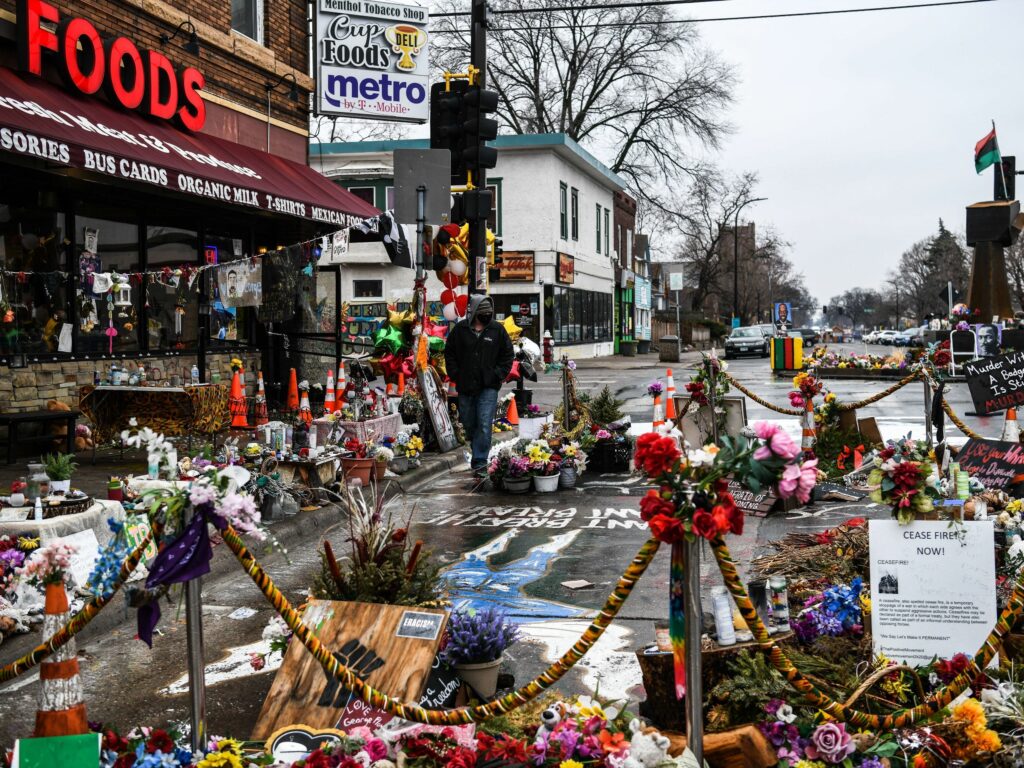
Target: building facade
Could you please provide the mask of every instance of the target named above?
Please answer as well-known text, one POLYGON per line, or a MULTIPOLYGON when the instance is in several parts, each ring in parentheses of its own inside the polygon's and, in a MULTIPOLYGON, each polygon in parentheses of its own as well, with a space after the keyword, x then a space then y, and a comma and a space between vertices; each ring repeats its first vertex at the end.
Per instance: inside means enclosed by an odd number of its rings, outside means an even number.
MULTIPOLYGON (((488 183, 495 199, 489 226, 503 242, 504 253, 489 288, 500 320, 512 314, 527 336, 539 344, 549 330, 556 345, 570 355, 585 357, 612 354, 615 341, 615 249, 621 238, 623 254, 633 239, 631 224, 628 236, 614 234, 616 198, 624 193, 624 182, 565 134, 501 136, 491 144, 498 150, 498 165, 488 173, 488 183)), ((392 152, 396 149, 426 149, 427 140, 311 145, 311 166, 365 201, 380 208, 390 208, 394 201, 392 152)), ((364 314, 361 305, 409 301, 413 282, 407 270, 391 266, 380 244, 352 244, 347 262, 341 300, 348 302, 353 325, 366 331, 373 314, 364 314)), ((432 272, 428 277, 428 296, 436 300, 443 288, 432 272)))
POLYGON ((53 398, 75 405, 80 387, 114 362, 171 377, 192 367, 224 368, 230 356, 242 356, 250 369, 261 366, 259 349, 268 347, 266 302, 232 309, 220 300, 218 273, 253 266, 261 254, 291 247, 282 258, 309 261, 294 245, 374 215, 375 209, 331 185, 307 166, 309 76, 306 5, 292 0, 235 0, 231 3, 197 4, 181 0, 0 0, 0 310, 0 366, 18 366, 14 376, 0 376, 0 410, 34 410, 53 398))

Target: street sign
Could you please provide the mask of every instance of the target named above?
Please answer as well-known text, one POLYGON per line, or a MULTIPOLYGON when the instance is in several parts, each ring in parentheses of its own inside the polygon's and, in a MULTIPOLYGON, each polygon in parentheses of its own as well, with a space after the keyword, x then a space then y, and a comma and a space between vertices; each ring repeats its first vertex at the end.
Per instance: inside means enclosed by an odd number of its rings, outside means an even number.
POLYGON ((963 364, 964 372, 976 412, 981 416, 1011 408, 1015 408, 1024 404, 1024 352, 1014 352, 1003 356, 968 361, 963 364))
POLYGON ((395 149, 394 154, 394 186, 395 194, 394 207, 396 220, 401 224, 415 225, 417 217, 417 188, 422 185, 426 188, 425 211, 425 223, 438 225, 448 223, 451 212, 450 154, 448 149, 395 149))
POLYGON ((672 272, 669 276, 669 288, 673 291, 681 291, 683 288, 683 276, 682 272, 672 272))

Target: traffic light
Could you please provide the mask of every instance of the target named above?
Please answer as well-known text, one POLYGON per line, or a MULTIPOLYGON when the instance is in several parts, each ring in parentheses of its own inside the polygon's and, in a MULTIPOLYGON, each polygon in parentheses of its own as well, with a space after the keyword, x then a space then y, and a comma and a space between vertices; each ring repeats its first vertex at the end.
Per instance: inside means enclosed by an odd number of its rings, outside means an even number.
POLYGON ((822 313, 823 315, 827 315, 828 313, 828 307, 827 305, 823 305, 822 309, 822 313))
POLYGON ((495 168, 497 161, 497 149, 486 146, 486 142, 493 140, 497 137, 498 125, 496 120, 486 116, 497 111, 499 97, 497 92, 474 85, 468 87, 462 99, 464 144, 463 155, 465 170, 475 173, 481 169, 495 168))
POLYGON ((465 80, 453 79, 448 82, 434 83, 431 89, 430 122, 430 148, 435 149, 448 149, 451 153, 451 172, 453 185, 460 186, 465 184, 466 167, 464 153, 466 144, 464 106, 465 95, 470 86, 465 80))
POLYGON ((492 191, 485 189, 476 189, 462 193, 462 213, 467 221, 484 221, 489 218, 492 211, 493 202, 492 197, 492 191))
POLYGON ((1001 161, 1002 163, 1002 172, 1001 174, 998 165, 995 170, 994 187, 994 200, 1015 200, 1015 156, 1004 156, 1001 161), (1004 179, 1005 181, 1005 191, 1004 188, 1004 179))

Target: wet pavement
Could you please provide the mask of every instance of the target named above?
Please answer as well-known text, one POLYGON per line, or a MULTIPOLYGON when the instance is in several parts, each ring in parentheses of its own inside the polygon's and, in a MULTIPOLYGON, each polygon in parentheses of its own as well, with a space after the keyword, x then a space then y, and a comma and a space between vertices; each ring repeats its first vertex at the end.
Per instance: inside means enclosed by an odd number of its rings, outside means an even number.
MULTIPOLYGON (((548 494, 509 495, 478 486, 466 469, 442 473, 413 493, 395 498, 396 509, 412 515, 412 536, 422 541, 444 565, 443 577, 456 607, 499 606, 520 623, 525 638, 508 653, 506 666, 521 685, 574 643, 647 536, 636 505, 646 488, 641 479, 625 475, 582 475, 579 487, 548 494), (562 584, 575 579, 589 584, 574 590, 562 584)), ((106 611, 115 611, 121 622, 110 622, 100 631, 87 630, 79 646, 89 717, 125 726, 186 720, 184 620, 178 606, 165 606, 161 630, 151 650, 134 638, 134 615, 119 597, 106 611)), ((210 731, 247 737, 271 682, 275 664, 256 674, 247 663, 248 651, 265 649, 260 634, 273 613, 238 567, 225 566, 204 581, 203 589, 210 731), (237 608, 252 608, 254 615, 240 617, 237 608)), ((655 621, 667 618, 668 551, 660 552, 605 637, 557 687, 566 692, 600 689, 602 696, 642 696, 634 652, 653 643, 655 621)), ((819 531, 855 516, 884 517, 888 511, 866 502, 821 504, 765 518, 747 517, 744 535, 729 539, 735 557, 743 566, 790 530, 819 531)), ((347 531, 342 514, 328 513, 325 524, 288 547, 290 561, 275 553, 261 556, 270 574, 293 603, 301 603, 317 563, 316 547, 323 536, 344 553, 347 531)), ((650 421, 646 383, 665 371, 656 359, 643 368, 602 369, 582 363, 576 372, 581 388, 599 388, 608 379, 636 422, 650 421)), ((38 673, 0 687, 0 745, 29 733, 34 717, 38 673)), ((916 383, 860 414, 876 416, 885 438, 924 430, 922 387, 916 383)), ((764 360, 730 362, 730 372, 770 402, 786 405, 790 381, 772 379, 764 360)), ((831 383, 842 400, 861 399, 892 383, 844 380, 831 383)), ((771 418, 798 430, 797 418, 776 415, 748 401, 748 419, 771 418)), ((705 592, 719 580, 709 551, 704 549, 701 580, 705 592)), ((0 645, 0 664, 28 647, 29 637, 0 645)), ((969 409, 966 385, 958 384, 949 398, 959 414, 969 409)), ((967 420, 986 434, 998 433, 1001 417, 967 420)), ((538 388, 541 403, 554 404, 546 395, 554 375, 538 388)), ((689 374, 676 366, 676 385, 681 389, 689 374)), ((218 548, 214 559, 231 557, 218 548)))

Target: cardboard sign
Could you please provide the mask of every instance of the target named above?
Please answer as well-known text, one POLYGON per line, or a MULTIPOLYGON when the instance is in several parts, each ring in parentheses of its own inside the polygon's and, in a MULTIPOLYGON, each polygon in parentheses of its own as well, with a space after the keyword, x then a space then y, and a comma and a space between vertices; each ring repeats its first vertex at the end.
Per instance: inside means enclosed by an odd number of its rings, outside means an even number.
POLYGON ((728 489, 738 507, 746 513, 761 517, 766 516, 772 510, 779 498, 772 488, 762 488, 760 492, 756 493, 746 488, 737 481, 730 478, 728 489))
POLYGON ((969 439, 961 449, 956 458, 961 467, 973 476, 977 477, 988 489, 1002 489, 1011 484, 1018 475, 1024 474, 1024 446, 1018 443, 981 439, 969 439))
POLYGON ((962 530, 952 529, 946 521, 916 521, 903 526, 894 520, 870 520, 869 525, 869 547, 872 609, 871 615, 874 652, 896 661, 916 666, 930 663, 933 657, 949 658, 958 653, 975 654, 996 622, 995 566, 992 551, 993 521, 967 521, 962 530))
POLYGON ((23 739, 16 740, 12 763, 12 768, 52 768, 59 765, 63 768, 95 768, 99 763, 102 740, 98 732, 77 735, 23 739))
POLYGON ((1024 405, 1024 352, 1014 352, 1001 356, 965 362, 963 366, 964 372, 976 412, 980 415, 984 415, 1024 405))
MULTIPOLYGON (((363 603, 311 600, 302 619, 338 659, 374 687, 390 695, 406 700, 417 700, 427 683, 438 648, 440 638, 428 639, 399 637, 397 633, 404 614, 410 611, 408 607, 363 603)), ((365 712, 357 712, 350 693, 341 686, 338 678, 328 678, 322 667, 300 642, 290 643, 252 733, 252 739, 265 739, 277 729, 301 723, 313 729, 340 727, 339 721, 369 715, 365 712)), ((439 615, 442 629, 448 613, 441 609, 416 608, 415 613, 439 615)))
POLYGON ((459 445, 456 436, 449 414, 447 399, 442 392, 436 376, 428 370, 418 372, 418 379, 422 396, 442 453, 452 450, 459 445))

